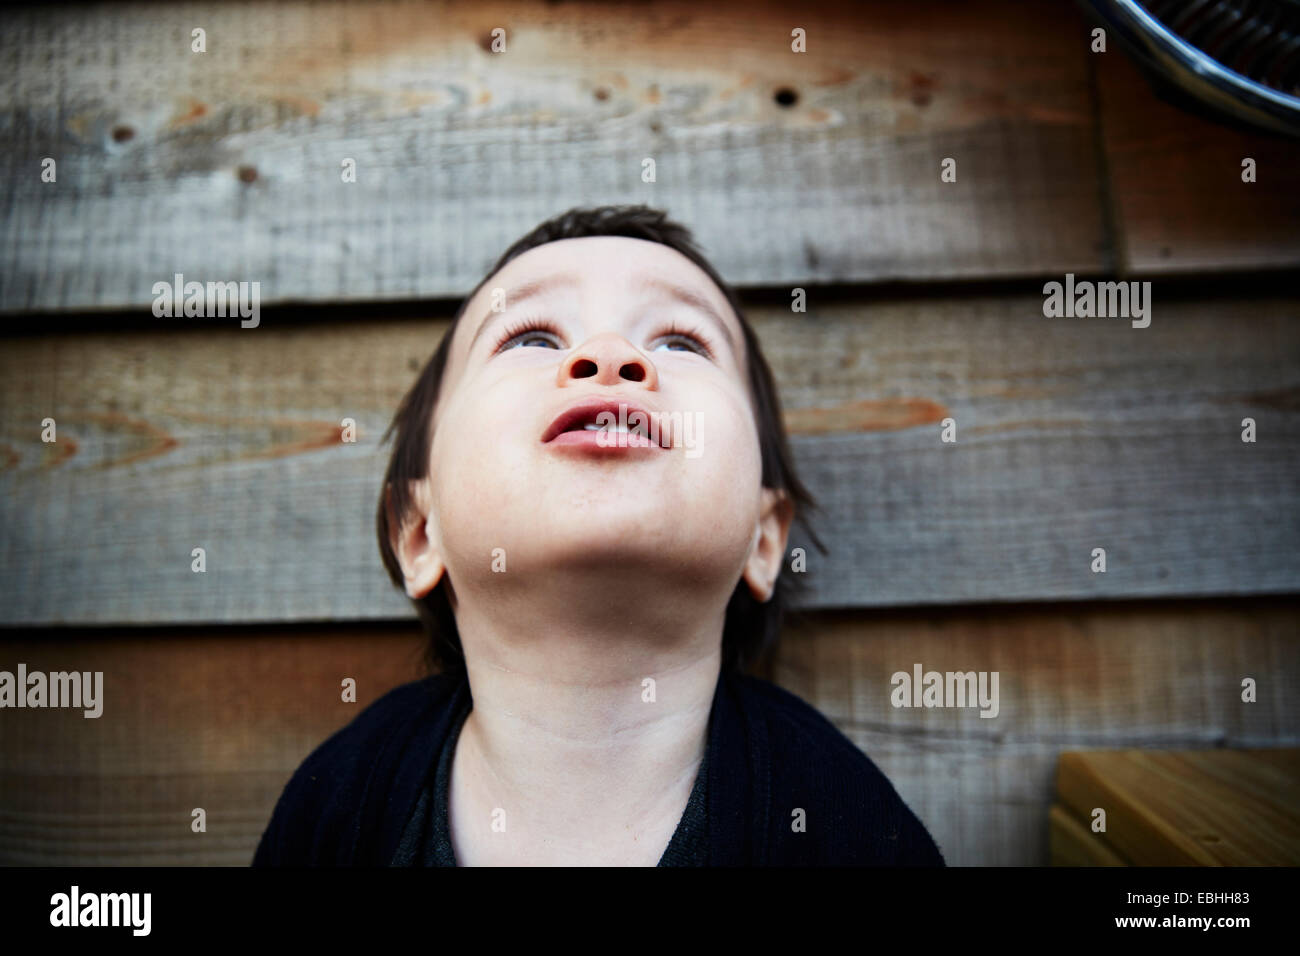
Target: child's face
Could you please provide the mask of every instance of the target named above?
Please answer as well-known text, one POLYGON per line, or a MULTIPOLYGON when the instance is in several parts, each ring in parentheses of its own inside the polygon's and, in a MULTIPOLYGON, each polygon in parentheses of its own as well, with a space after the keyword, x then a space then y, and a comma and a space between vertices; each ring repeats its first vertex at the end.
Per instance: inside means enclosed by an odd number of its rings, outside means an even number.
POLYGON ((727 597, 743 573, 759 599, 766 599, 785 544, 790 515, 770 516, 777 496, 761 487, 761 459, 740 324, 719 289, 687 258, 660 243, 621 237, 594 237, 551 242, 518 256, 486 282, 469 304, 456 328, 434 417, 429 476, 416 494, 426 518, 407 571, 407 593, 419 598, 435 586, 445 568, 461 597, 479 583, 493 587, 494 559, 504 556, 505 574, 515 582, 535 571, 554 580, 555 573, 617 567, 649 582, 713 589, 727 597), (582 400, 623 402, 682 425, 675 443, 665 430, 656 447, 599 447, 592 432, 544 441, 558 416, 582 400), (705 303, 704 308, 684 303, 657 284, 675 286, 705 303), (540 279, 556 283, 531 297, 518 290, 540 279), (514 332, 544 318, 556 331, 514 332), (495 289, 505 289, 504 310, 492 311, 495 289), (666 334, 674 325, 699 339, 666 334))

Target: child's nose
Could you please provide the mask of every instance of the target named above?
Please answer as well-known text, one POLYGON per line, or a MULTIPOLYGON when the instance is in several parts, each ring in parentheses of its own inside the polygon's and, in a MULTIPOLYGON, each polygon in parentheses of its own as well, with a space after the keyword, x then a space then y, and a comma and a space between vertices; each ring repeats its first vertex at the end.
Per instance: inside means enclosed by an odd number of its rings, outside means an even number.
POLYGON ((657 371, 652 361, 623 336, 613 332, 605 332, 592 337, 571 352, 559 368, 559 382, 561 386, 574 379, 593 379, 595 383, 613 385, 625 381, 641 382, 651 389, 658 388, 657 371))

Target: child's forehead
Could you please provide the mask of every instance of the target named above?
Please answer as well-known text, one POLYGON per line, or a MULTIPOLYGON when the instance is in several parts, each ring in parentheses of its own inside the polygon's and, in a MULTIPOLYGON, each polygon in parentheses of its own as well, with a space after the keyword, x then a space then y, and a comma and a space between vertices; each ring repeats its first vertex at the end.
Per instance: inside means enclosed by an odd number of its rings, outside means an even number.
POLYGON ((509 291, 545 279, 555 280, 558 288, 570 287, 575 291, 622 293, 640 287, 645 280, 658 278, 690 288, 721 305, 726 306, 725 297, 707 274, 679 251, 661 243, 624 236, 599 236, 558 240, 540 245, 517 256, 486 280, 475 296, 484 305, 490 304, 494 290, 504 290, 509 306, 509 291))

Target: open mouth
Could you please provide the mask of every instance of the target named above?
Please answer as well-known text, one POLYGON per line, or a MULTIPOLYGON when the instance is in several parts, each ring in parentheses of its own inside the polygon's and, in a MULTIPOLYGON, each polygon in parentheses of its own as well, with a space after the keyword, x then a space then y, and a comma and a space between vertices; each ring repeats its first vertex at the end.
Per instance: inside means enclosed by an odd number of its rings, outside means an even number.
POLYGON ((600 399, 588 399, 579 402, 560 413, 542 434, 541 442, 548 443, 606 448, 619 448, 636 447, 659 448, 661 444, 653 439, 652 414, 644 408, 627 403, 600 399))

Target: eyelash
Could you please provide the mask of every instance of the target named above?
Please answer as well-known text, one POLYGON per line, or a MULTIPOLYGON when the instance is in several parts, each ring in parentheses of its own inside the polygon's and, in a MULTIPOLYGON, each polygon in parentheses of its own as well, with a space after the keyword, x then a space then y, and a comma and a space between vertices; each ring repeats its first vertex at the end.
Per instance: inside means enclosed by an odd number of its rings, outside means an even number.
MULTIPOLYGON (((497 341, 492 354, 500 353, 505 345, 527 332, 544 331, 560 337, 563 333, 551 320, 538 316, 527 316, 514 323, 509 324, 497 341)), ((690 341, 699 348, 704 356, 712 360, 714 356, 713 350, 698 328, 688 328, 681 326, 674 319, 662 334, 664 336, 675 336, 690 341)))

